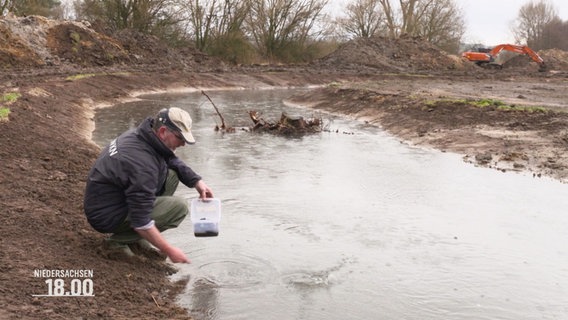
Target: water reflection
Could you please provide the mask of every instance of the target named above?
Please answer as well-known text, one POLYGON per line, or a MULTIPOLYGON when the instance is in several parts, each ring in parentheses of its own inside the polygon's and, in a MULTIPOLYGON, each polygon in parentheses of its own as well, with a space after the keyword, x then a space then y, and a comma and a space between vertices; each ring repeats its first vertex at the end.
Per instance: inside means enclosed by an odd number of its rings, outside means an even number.
MULTIPOLYGON (((195 121, 196 145, 178 149, 178 154, 200 173, 223 201, 223 215, 219 238, 193 238, 191 223, 184 223, 177 229, 166 232, 166 237, 187 252, 193 264, 181 267, 178 276, 192 276, 187 291, 180 298, 180 303, 190 309, 196 319, 505 319, 568 318, 568 276, 567 225, 565 185, 550 180, 474 167, 461 161, 460 156, 407 146, 374 127, 323 114, 334 132, 291 139, 241 131, 223 135, 213 130, 217 120, 214 109, 198 93, 179 96, 151 97, 147 100, 97 112, 95 140, 102 145, 147 115, 155 113, 165 105, 174 105, 188 110, 195 121)), ((268 118, 278 119, 282 111, 309 117, 313 111, 283 105, 282 100, 291 93, 284 91, 242 91, 238 92, 216 92, 210 95, 231 126, 250 126, 247 110, 259 110, 268 118)), ((181 188, 179 194, 189 199, 198 196, 193 189, 181 188)))

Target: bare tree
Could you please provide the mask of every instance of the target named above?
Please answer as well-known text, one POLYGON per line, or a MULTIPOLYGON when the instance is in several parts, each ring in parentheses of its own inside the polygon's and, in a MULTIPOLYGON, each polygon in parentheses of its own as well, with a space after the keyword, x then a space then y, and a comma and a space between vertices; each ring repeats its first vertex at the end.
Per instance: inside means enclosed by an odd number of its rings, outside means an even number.
POLYGON ((553 21, 558 18, 555 7, 548 0, 541 0, 537 1, 532 1, 522 6, 520 10, 512 31, 515 37, 516 43, 524 43, 536 50, 541 49, 539 46, 544 35, 543 33, 546 26, 553 21))
POLYGON ((242 28, 245 18, 248 13, 250 6, 250 1, 228 0, 190 0, 182 6, 188 12, 190 27, 194 36, 196 47, 202 50, 207 49, 212 43, 221 38, 226 39, 229 35, 242 34, 242 28))
POLYGON ((228 0, 223 0, 225 1, 219 5, 218 13, 219 11, 221 13, 216 21, 214 32, 217 37, 241 32, 245 20, 248 14, 250 9, 251 3, 250 1, 228 0))
POLYGON ((407 1, 401 0, 399 1, 400 7, 401 21, 400 30, 402 34, 413 35, 416 27, 420 19, 424 9, 428 7, 433 0, 405 0, 407 1))
POLYGON ((186 3, 184 7, 188 11, 189 17, 189 22, 193 32, 192 33, 195 40, 195 47, 201 50, 204 50, 208 44, 212 31, 214 18, 216 18, 217 0, 206 0, 202 1, 196 0, 191 0, 186 3))
POLYGON ((197 48, 205 52, 236 64, 248 61, 254 54, 254 49, 250 41, 246 38, 243 25, 246 17, 248 15, 251 2, 246 0, 245 1, 233 0, 195 0, 185 1, 181 0, 181 7, 187 17, 189 33, 197 48))
POLYGON ((78 18, 93 21, 97 20, 102 21, 114 30, 118 30, 130 28, 146 33, 160 34, 169 28, 176 25, 179 21, 175 9, 175 0, 75 0, 75 10, 78 18))
POLYGON ((394 1, 388 0, 379 0, 386 17, 386 23, 388 27, 390 37, 396 37, 402 34, 413 35, 418 22, 423 14, 423 10, 428 7, 433 0, 399 0, 397 4, 393 4, 394 1), (394 6, 398 4, 398 8, 394 6))
POLYGON ((420 37, 444 50, 448 52, 455 53, 459 51, 460 42, 465 32, 464 21, 463 15, 455 4, 453 0, 435 0, 431 1, 420 3, 418 18, 414 24, 413 30, 413 34, 420 37))
POLYGON ((374 36, 382 30, 386 30, 385 23, 385 16, 379 5, 378 0, 356 0, 355 2, 347 5, 346 10, 346 17, 338 19, 338 23, 347 34, 349 36, 368 38, 374 36))
POLYGON ((261 55, 270 60, 277 58, 286 60, 285 55, 291 54, 293 50, 301 51, 305 46, 308 39, 314 29, 315 24, 322 13, 323 8, 327 4, 328 0, 251 0, 250 13, 246 19, 247 30, 252 37, 261 55))
POLYGON ((544 27, 541 39, 535 46, 536 48, 545 49, 555 48, 563 50, 568 52, 568 37, 565 36, 568 34, 568 21, 563 21, 557 18, 550 22, 544 27))
POLYGON ((454 0, 398 0, 397 2, 389 0, 358 0, 347 7, 347 16, 341 25, 347 32, 356 36, 366 36, 367 32, 374 34, 379 30, 381 35, 388 36, 395 38, 404 35, 421 37, 435 45, 449 52, 458 52, 459 44, 465 31, 463 14, 456 5, 454 0))
POLYGON ((61 3, 59 0, 0 0, 0 13, 4 16, 8 11, 20 16, 29 15, 38 15, 53 18, 61 18, 62 12, 60 9, 61 3))
POLYGON ((393 8, 390 0, 378 0, 381 5, 382 8, 384 13, 386 25, 388 29, 389 34, 388 35, 393 38, 398 36, 399 34, 399 29, 397 20, 397 14, 395 10, 393 8))

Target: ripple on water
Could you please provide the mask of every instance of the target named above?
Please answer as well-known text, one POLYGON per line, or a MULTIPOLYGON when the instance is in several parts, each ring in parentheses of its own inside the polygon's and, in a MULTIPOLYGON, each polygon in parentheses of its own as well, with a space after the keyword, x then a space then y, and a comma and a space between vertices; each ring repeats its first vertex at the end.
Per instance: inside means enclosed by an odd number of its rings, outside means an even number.
POLYGON ((330 286, 329 273, 323 272, 314 272, 300 271, 284 275, 282 278, 283 283, 287 285, 298 289, 323 288, 330 286))
MULTIPOLYGON (((213 254, 209 253, 207 259, 202 263, 194 266, 197 270, 195 277, 196 281, 200 281, 201 284, 206 283, 210 286, 221 288, 232 288, 241 289, 261 285, 269 282, 276 272, 271 263, 258 257, 234 252, 230 253, 225 253, 219 252, 213 254)), ((199 261, 198 256, 193 253, 194 261, 199 261)))
POLYGON ((296 271, 285 274, 281 277, 281 281, 287 286, 297 289, 308 289, 327 288, 346 281, 350 272, 350 268, 345 266, 355 263, 355 260, 351 258, 343 258, 337 265, 325 270, 317 271, 296 271))

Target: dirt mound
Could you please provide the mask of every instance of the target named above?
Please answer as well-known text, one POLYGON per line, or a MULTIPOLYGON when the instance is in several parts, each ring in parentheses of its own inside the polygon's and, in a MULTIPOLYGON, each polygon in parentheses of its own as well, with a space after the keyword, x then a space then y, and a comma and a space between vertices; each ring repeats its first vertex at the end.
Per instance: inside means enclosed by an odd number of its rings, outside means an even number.
POLYGON ((0 20, 0 55, 0 68, 17 67, 37 67, 45 65, 47 59, 51 56, 46 49, 46 29, 47 19, 39 17, 16 18, 12 16, 8 16, 0 20))
POLYGON ((343 45, 336 51, 316 62, 319 66, 332 66, 338 68, 346 68, 362 66, 386 72, 404 72, 438 70, 448 70, 468 68, 469 66, 460 59, 450 55, 420 38, 414 37, 403 37, 395 39, 383 37, 374 37, 370 38, 360 38, 352 40, 343 45))
POLYGON ((94 64, 98 65, 107 64, 117 58, 120 59, 126 57, 119 44, 101 36, 97 33, 91 30, 88 24, 79 22, 51 20, 40 16, 16 17, 10 14, 0 20, 0 28, 2 35, 2 46, 4 50, 0 51, 0 61, 10 62, 1 64, 3 68, 14 68, 37 67, 60 65, 65 62, 77 63, 82 66, 94 64))
POLYGON ((122 46, 130 55, 130 62, 134 64, 157 65, 168 65, 172 66, 179 64, 185 68, 197 68, 198 64, 222 66, 222 62, 208 56, 196 49, 191 47, 176 48, 176 49, 167 46, 156 37, 151 35, 143 34, 134 30, 126 29, 113 34, 113 38, 119 39, 122 46))
POLYGON ((215 59, 207 57, 194 48, 175 49, 162 42, 156 37, 142 34, 133 30, 124 30, 110 35, 105 32, 99 32, 87 22, 65 21, 51 20, 40 16, 18 17, 9 15, 0 19, 0 68, 18 68, 43 67, 69 65, 81 67, 95 67, 121 65, 134 66, 144 65, 153 70, 161 68, 216 68, 224 67, 223 63, 215 59))
POLYGON ((564 70, 564 71, 568 70, 568 52, 562 50, 556 49, 550 49, 546 50, 543 50, 538 53, 543 59, 550 70, 564 70))
POLYGON ((505 69, 522 69, 527 70, 533 69, 538 72, 539 65, 535 62, 528 56, 520 54, 509 52, 503 52, 500 56, 500 59, 503 54, 502 63, 502 67, 505 69))
POLYGON ((119 42, 109 37, 99 34, 88 28, 70 23, 62 23, 52 27, 48 30, 47 41, 47 46, 53 54, 59 58, 82 66, 105 65, 111 65, 115 63, 125 62, 129 60, 128 52, 123 48, 119 42))
MULTIPOLYGON (((504 69, 515 70, 524 70, 535 71, 539 70, 539 65, 530 58, 529 56, 512 52, 501 52, 498 57, 498 58, 504 69)), ((538 52, 539 56, 544 60, 547 70, 568 71, 568 52, 557 49, 549 49, 538 52)))

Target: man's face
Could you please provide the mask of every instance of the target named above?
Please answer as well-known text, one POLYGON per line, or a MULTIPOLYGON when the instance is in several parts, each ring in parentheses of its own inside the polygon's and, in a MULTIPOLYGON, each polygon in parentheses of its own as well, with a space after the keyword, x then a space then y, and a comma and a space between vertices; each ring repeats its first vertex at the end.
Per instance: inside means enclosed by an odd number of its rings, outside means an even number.
POLYGON ((158 136, 160 139, 167 147, 173 151, 175 151, 177 147, 183 146, 185 145, 185 141, 181 133, 165 126, 161 126, 158 132, 158 136))

